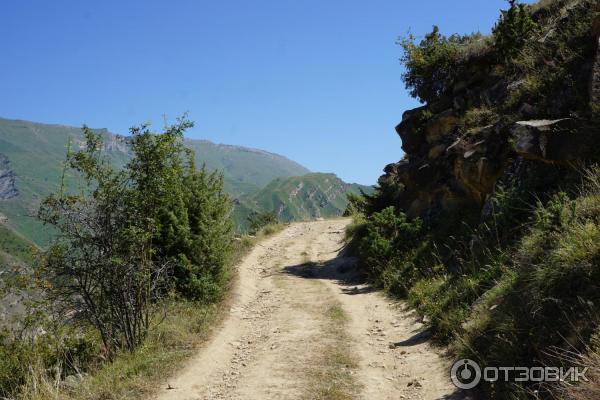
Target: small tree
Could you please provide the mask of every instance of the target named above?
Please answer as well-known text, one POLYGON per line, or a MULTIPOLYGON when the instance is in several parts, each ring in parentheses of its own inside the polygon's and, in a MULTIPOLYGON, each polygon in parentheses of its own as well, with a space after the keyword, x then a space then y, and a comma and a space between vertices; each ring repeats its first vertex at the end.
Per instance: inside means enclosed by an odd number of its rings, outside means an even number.
POLYGON ((225 268, 232 236, 231 201, 223 190, 223 176, 217 172, 209 173, 204 169, 197 171, 194 162, 194 153, 184 147, 183 133, 194 124, 181 117, 176 124, 166 127, 162 134, 153 134, 146 125, 131 128, 131 146, 133 157, 122 170, 114 169, 102 151, 104 147, 100 136, 85 127, 86 148, 82 151, 68 154, 66 166, 82 177, 81 194, 69 194, 66 187, 43 201, 39 216, 45 223, 55 226, 59 232, 58 241, 49 249, 43 271, 48 281, 49 297, 64 306, 66 312, 87 320, 100 332, 104 346, 111 357, 121 348, 132 350, 140 344, 149 329, 149 306, 174 287, 180 295, 193 300, 214 300, 227 277, 225 268))
POLYGON ((168 260, 172 263, 176 262, 180 254, 185 253, 190 245, 190 236, 188 216, 184 196, 184 175, 186 168, 186 158, 187 150, 184 146, 183 135, 188 128, 193 127, 193 123, 182 118, 175 125, 167 126, 162 134, 155 134, 150 131, 148 125, 131 128, 133 159, 126 165, 126 171, 134 189, 130 201, 132 207, 139 217, 144 230, 152 234, 153 256, 155 260, 168 260))
POLYGON ((255 234, 263 228, 269 225, 276 224, 279 222, 278 216, 273 212, 255 212, 247 217, 249 224, 250 233, 255 234))
POLYGON ((424 229, 420 219, 410 220, 403 212, 396 212, 395 207, 391 206, 369 216, 367 219, 363 234, 358 245, 358 251, 364 263, 368 268, 367 272, 373 280, 387 288, 404 295, 421 274, 417 269, 414 262, 415 252, 424 242, 424 229))
POLYGON ((102 152, 101 137, 84 127, 86 150, 68 154, 67 166, 82 176, 82 193, 77 195, 67 194, 65 188, 43 200, 39 215, 42 221, 56 227, 59 233, 56 243, 49 249, 42 272, 48 281, 46 285, 50 299, 63 306, 65 314, 84 319, 98 330, 109 358, 113 357, 118 349, 134 350, 146 336, 149 325, 149 306, 167 272, 167 265, 158 263, 153 259, 152 234, 147 228, 147 221, 136 208, 136 189, 126 171, 115 172, 102 152))
POLYGON ((150 132, 147 126, 132 129, 133 141, 132 148, 135 156, 127 168, 136 187, 136 209, 144 217, 147 224, 146 229, 152 232, 153 256, 156 261, 170 263, 174 275, 173 284, 178 294, 190 300, 214 301, 222 288, 226 275, 225 266, 230 247, 233 228, 231 216, 232 206, 231 200, 224 191, 223 176, 218 172, 208 173, 204 167, 197 171, 193 151, 185 147, 182 134, 194 124, 182 118, 177 124, 167 127, 163 134, 157 135, 150 132))
POLYGON ((449 92, 458 77, 464 69, 464 59, 469 56, 467 50, 474 44, 484 39, 480 33, 475 33, 468 35, 461 35, 455 34, 448 36, 442 35, 438 27, 434 26, 432 31, 425 35, 424 39, 417 43, 416 38, 412 35, 400 40, 399 44, 403 50, 401 61, 405 67, 405 71, 402 77, 411 95, 424 103, 434 102, 449 92))
POLYGON ((530 15, 528 5, 524 4, 520 4, 515 0, 508 0, 510 7, 507 11, 502 11, 499 21, 496 24, 493 30, 495 47, 502 61, 508 63, 515 57, 524 46, 530 34, 537 29, 537 25, 530 15))
MULTIPOLYGON (((58 240, 48 251, 44 272, 50 284, 49 297, 64 306, 66 312, 89 321, 99 332, 110 358, 120 349, 133 350, 142 342, 149 328, 151 303, 157 300, 173 282, 167 279, 177 267, 181 266, 185 257, 196 262, 201 257, 191 256, 194 243, 198 243, 188 219, 188 211, 195 203, 184 191, 186 177, 195 174, 186 166, 186 151, 183 144, 183 132, 193 124, 182 117, 175 125, 167 126, 162 134, 152 134, 146 126, 131 129, 131 146, 133 157, 123 170, 115 170, 103 152, 103 144, 100 136, 85 127, 86 148, 82 151, 68 154, 66 166, 82 177, 81 194, 70 194, 66 187, 43 201, 39 216, 45 223, 55 226, 59 232, 58 240)), ((194 212, 196 217, 205 210, 194 212)))
POLYGON ((365 212, 366 204, 366 200, 364 192, 363 193, 361 189, 361 194, 349 193, 346 195, 348 203, 346 208, 343 214, 344 217, 353 216, 365 212))
POLYGON ((233 229, 232 213, 233 205, 230 198, 224 191, 223 174, 217 171, 210 173, 204 167, 198 171, 195 167, 191 154, 184 180, 184 202, 188 216, 190 236, 188 251, 180 257, 182 262, 177 265, 175 272, 176 284, 179 292, 188 298, 199 300, 211 301, 218 297, 227 278, 226 264, 231 248, 233 229))

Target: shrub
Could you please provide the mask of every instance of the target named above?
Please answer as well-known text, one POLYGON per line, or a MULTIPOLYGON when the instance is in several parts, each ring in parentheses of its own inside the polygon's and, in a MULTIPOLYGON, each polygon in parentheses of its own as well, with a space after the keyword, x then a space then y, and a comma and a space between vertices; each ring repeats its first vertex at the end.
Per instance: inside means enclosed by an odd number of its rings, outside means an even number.
POLYGON ((376 282, 382 285, 387 289, 400 294, 406 291, 418 275, 413 260, 423 236, 423 228, 420 220, 409 220, 404 213, 396 213, 394 207, 389 207, 379 212, 375 213, 368 218, 363 228, 364 236, 359 241, 358 250, 370 276, 376 282))
POLYGON ((441 35, 438 27, 434 26, 432 32, 426 35, 424 39, 417 44, 412 34, 407 38, 401 39, 399 43, 403 50, 401 61, 405 67, 405 72, 402 76, 407 88, 413 97, 418 98, 423 102, 434 102, 450 90, 456 78, 462 70, 464 53, 463 49, 471 43, 483 39, 480 33, 469 35, 453 35, 449 37, 441 35))
POLYGON ((465 114, 462 118, 460 127, 462 132, 467 133, 476 132, 477 128, 481 128, 487 126, 492 125, 498 122, 500 118, 498 114, 493 110, 484 106, 479 108, 471 108, 467 110, 465 114))
POLYGON ((184 202, 187 212, 187 217, 189 224, 189 245, 180 256, 181 262, 175 271, 176 283, 179 292, 189 299, 210 302, 217 299, 225 286, 229 271, 227 264, 231 248, 233 230, 232 211, 232 203, 229 197, 224 191, 223 175, 216 171, 209 174, 204 167, 197 171, 190 157, 190 164, 183 179, 184 185, 184 202))
POLYGON ((348 204, 345 211, 344 210, 343 216, 352 216, 360 213, 364 213, 366 209, 367 204, 367 200, 363 193, 359 195, 352 193, 348 193, 347 196, 348 204))
POLYGON ((274 225, 278 224, 279 220, 277 215, 273 212, 266 212, 258 213, 260 212, 255 212, 249 215, 247 219, 249 223, 249 231, 251 234, 255 234, 265 227, 269 225, 274 225))
POLYGON ((143 341, 149 328, 148 307, 166 273, 166 265, 157 263, 153 260, 152 235, 154 231, 148 226, 151 216, 145 213, 140 201, 145 197, 134 192, 136 181, 130 182, 126 171, 116 172, 100 151, 101 145, 100 137, 85 128, 87 143, 86 150, 68 156, 68 165, 82 176, 84 187, 81 195, 68 195, 63 190, 45 199, 40 210, 40 217, 44 222, 57 228, 59 235, 56 243, 48 250, 42 274, 48 283, 44 285, 50 301, 63 307, 65 315, 74 314, 77 318, 85 320, 98 330, 107 353, 112 358, 119 349, 133 350, 143 341))
POLYGON ((515 57, 524 46, 529 38, 531 33, 537 29, 537 25, 530 15, 529 6, 525 4, 517 4, 517 0, 508 0, 510 4, 510 8, 506 11, 502 11, 500 18, 493 30, 494 38, 494 45, 502 61, 509 62, 515 57))
POLYGON ((367 215, 371 215, 377 212, 379 212, 391 205, 397 204, 399 199, 404 191, 404 186, 392 180, 383 180, 377 185, 376 185, 372 194, 363 193, 362 196, 364 200, 360 202, 361 212, 367 215))
MULTIPOLYGON (((518 40, 513 44, 509 38, 497 46, 508 48, 499 62, 503 63, 502 72, 508 80, 520 82, 519 86, 509 94, 505 106, 506 112, 515 112, 524 103, 535 105, 542 118, 562 117, 571 113, 582 115, 589 115, 589 93, 588 80, 582 77, 589 76, 588 65, 581 60, 591 60, 596 51, 596 40, 591 33, 593 21, 599 13, 593 11, 597 2, 593 0, 578 0, 574 1, 557 1, 548 14, 547 20, 541 19, 542 24, 532 28, 523 36, 525 40, 518 40)), ((513 20, 519 18, 528 19, 528 11, 518 11, 524 5, 515 5, 513 20)), ((508 17, 505 11, 499 24, 508 17)), ((497 37, 502 38, 504 33, 498 32, 497 37)), ((512 24, 518 27, 522 23, 516 22, 512 24)))
POLYGON ((204 170, 197 171, 193 162, 193 154, 183 146, 183 132, 194 124, 183 118, 160 134, 151 133, 146 125, 132 129, 132 160, 121 170, 116 170, 102 152, 101 137, 85 127, 86 150, 68 154, 67 165, 82 177, 83 187, 80 195, 71 195, 64 188, 45 199, 40 210, 40 219, 58 229, 58 241, 48 251, 44 274, 49 284, 44 286, 51 299, 65 306, 66 311, 88 322, 98 330, 110 358, 120 349, 133 350, 141 344, 148 332, 150 320, 150 305, 164 296, 171 287, 187 299, 211 301, 218 296, 226 277, 225 263, 228 257, 232 228, 230 199, 223 193, 223 177, 217 173, 209 174, 204 170))

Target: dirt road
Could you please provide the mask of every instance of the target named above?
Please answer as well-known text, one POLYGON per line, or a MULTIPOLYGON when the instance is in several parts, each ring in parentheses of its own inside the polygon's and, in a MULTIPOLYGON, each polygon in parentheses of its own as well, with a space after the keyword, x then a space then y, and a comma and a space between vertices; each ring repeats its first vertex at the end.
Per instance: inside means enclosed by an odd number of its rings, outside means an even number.
POLYGON ((449 380, 449 366, 428 343, 415 318, 377 292, 357 280, 353 259, 338 256, 347 219, 294 224, 257 246, 239 267, 239 279, 229 317, 212 339, 182 371, 167 381, 158 396, 159 400, 236 399, 244 400, 293 399, 463 399, 462 395, 455 392, 449 380))

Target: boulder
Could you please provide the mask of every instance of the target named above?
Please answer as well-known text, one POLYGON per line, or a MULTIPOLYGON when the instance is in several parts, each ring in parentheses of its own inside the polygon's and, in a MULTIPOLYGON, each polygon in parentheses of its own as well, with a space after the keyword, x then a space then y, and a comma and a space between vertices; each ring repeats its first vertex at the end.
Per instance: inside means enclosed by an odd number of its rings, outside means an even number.
POLYGON ((496 163, 492 162, 486 157, 481 157, 475 160, 469 160, 462 158, 457 158, 454 164, 454 176, 467 195, 469 200, 473 203, 483 205, 487 196, 493 189, 501 170, 496 163))
POLYGON ((579 121, 569 118, 554 120, 542 120, 520 121, 515 123, 511 130, 512 143, 514 151, 519 155, 526 159, 534 160, 551 163, 567 163, 571 161, 584 159, 592 155, 594 137, 598 137, 593 129, 584 127, 579 121))
POLYGON ((396 131, 400 137, 402 142, 402 148, 406 154, 411 154, 420 153, 427 143, 424 136, 421 131, 417 129, 420 123, 419 119, 422 111, 427 108, 424 106, 418 108, 406 111, 403 115, 402 122, 396 127, 396 131))

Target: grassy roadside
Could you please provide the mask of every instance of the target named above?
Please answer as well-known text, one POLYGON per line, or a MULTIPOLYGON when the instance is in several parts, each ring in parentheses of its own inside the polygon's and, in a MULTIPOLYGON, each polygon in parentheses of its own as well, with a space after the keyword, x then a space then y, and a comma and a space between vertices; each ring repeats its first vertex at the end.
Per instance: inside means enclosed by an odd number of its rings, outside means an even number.
MULTIPOLYGON (((427 252, 417 251, 438 232, 429 231, 409 247, 402 247, 408 240, 412 225, 389 213, 374 213, 375 217, 358 217, 347 233, 347 237, 355 239, 354 247, 362 257, 363 269, 391 295, 402 298, 424 318, 434 340, 449 347, 449 354, 458 359, 472 359, 482 367, 517 366, 569 368, 582 365, 598 372, 600 296, 598 290, 600 275, 600 169, 593 167, 587 170, 568 192, 547 193, 544 199, 531 204, 517 196, 510 202, 497 197, 494 224, 469 231, 462 237, 455 233, 451 241, 425 247, 427 252), (376 258, 375 249, 395 249, 384 257, 376 258), (452 254, 440 257, 436 250, 446 248, 454 250, 452 254), (399 286, 395 281, 406 285, 403 291, 396 290, 399 286), (401 228, 386 231, 389 226, 401 228), (380 269, 376 263, 383 259, 380 269), (424 253, 430 256, 418 258, 424 253)), ((477 387, 485 399, 528 399, 536 389, 540 398, 581 399, 597 399, 600 392, 595 382, 562 385, 500 382, 483 382, 477 387)))
POLYGON ((37 373, 33 368, 21 398, 25 400, 59 399, 70 400, 92 400, 147 399, 157 390, 157 382, 161 382, 181 366, 182 362, 194 354, 199 346, 207 340, 226 315, 230 298, 231 288, 236 282, 235 266, 262 240, 282 230, 285 225, 273 225, 263 228, 256 236, 243 236, 235 239, 229 263, 230 267, 229 288, 221 300, 215 304, 206 304, 182 301, 172 301, 162 304, 160 309, 155 310, 155 319, 156 327, 152 329, 144 344, 133 353, 122 353, 111 363, 102 364, 88 375, 83 377, 70 377, 61 382, 54 382, 47 379, 48 373, 37 373))
MULTIPOLYGON (((353 399, 358 391, 357 383, 354 378, 352 373, 358 366, 357 360, 350 351, 352 347, 347 325, 350 319, 339 302, 328 293, 316 311, 321 322, 322 330, 322 345, 318 350, 319 355, 315 363, 315 367, 307 371, 308 379, 306 399, 315 400, 346 400, 353 399)), ((304 265, 318 267, 310 258, 310 249, 307 248, 302 254, 304 265)), ((327 289, 323 283, 318 281, 312 281, 314 285, 327 289)))
POLYGON ((311 383, 309 393, 310 399, 327 400, 349 400, 354 398, 354 394, 357 390, 357 386, 351 371, 357 368, 357 361, 349 351, 349 346, 350 339, 347 333, 348 316, 337 301, 332 301, 325 305, 324 316, 325 331, 324 333, 327 338, 326 345, 321 351, 320 367, 311 372, 310 379, 311 383))

